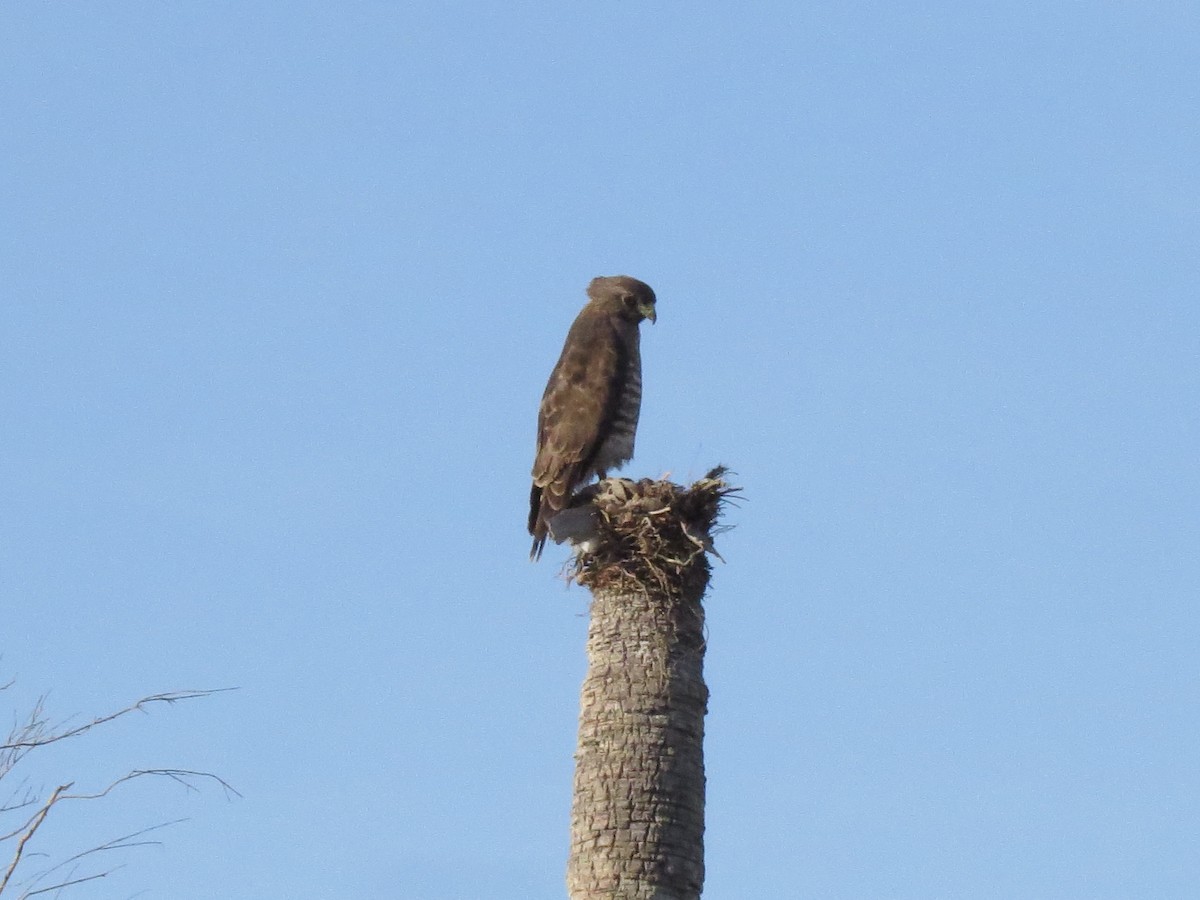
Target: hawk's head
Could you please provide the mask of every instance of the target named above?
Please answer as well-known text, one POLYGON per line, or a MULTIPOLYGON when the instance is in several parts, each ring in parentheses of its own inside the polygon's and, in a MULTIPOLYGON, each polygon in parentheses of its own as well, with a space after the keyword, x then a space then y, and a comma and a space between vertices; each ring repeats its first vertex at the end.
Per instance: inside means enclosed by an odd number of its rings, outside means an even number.
POLYGON ((590 283, 587 290, 588 297, 596 304, 635 324, 643 319, 649 319, 652 323, 656 322, 656 297, 653 290, 645 283, 635 278, 624 275, 596 277, 590 283))

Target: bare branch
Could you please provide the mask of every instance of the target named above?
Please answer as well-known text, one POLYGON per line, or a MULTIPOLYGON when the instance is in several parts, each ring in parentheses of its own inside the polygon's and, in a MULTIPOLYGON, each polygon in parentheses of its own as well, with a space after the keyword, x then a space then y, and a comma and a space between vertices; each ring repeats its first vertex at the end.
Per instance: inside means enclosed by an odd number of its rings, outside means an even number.
MULTIPOLYGON (((120 785, 143 776, 159 776, 168 778, 182 785, 189 791, 198 791, 195 781, 205 779, 216 781, 228 796, 242 796, 227 781, 211 773, 177 769, 156 769, 152 770, 135 770, 117 779, 100 791, 87 794, 66 794, 73 784, 60 785, 45 804, 20 828, 7 835, 0 836, 0 842, 21 834, 14 856, 0 883, 0 895, 4 891, 22 858, 25 845, 45 819, 52 807, 60 802, 70 800, 91 800, 103 798, 120 785)), ((108 851, 160 844, 160 841, 137 841, 133 839, 187 820, 179 819, 146 828, 111 840, 73 856, 39 874, 28 884, 31 888, 55 871, 91 855, 108 851)), ((20 896, 27 897, 105 876, 115 869, 77 879, 72 879, 50 886, 27 891, 20 896)))
POLYGON ((45 887, 27 891, 21 894, 19 900, 24 900, 29 897, 54 891, 59 891, 64 888, 78 884, 103 878, 125 866, 117 866, 112 869, 86 876, 74 878, 45 887))
POLYGON ((20 837, 12 859, 0 882, 0 894, 5 889, 22 857, 26 844, 43 822, 51 809, 62 797, 65 791, 69 790, 73 784, 69 783, 57 787, 49 799, 28 823, 28 827, 20 837))
POLYGON ((133 779, 145 776, 159 776, 168 778, 182 785, 190 791, 195 792, 199 790, 191 781, 203 779, 207 779, 217 782, 223 789, 227 796, 231 795, 241 797, 242 795, 225 780, 211 773, 177 769, 151 769, 149 770, 135 770, 117 779, 100 791, 92 794, 77 794, 65 795, 61 799, 98 799, 104 797, 118 786, 133 779))
MULTIPOLYGON (((76 854, 50 868, 38 873, 27 885, 32 888, 55 872, 69 866, 91 855, 113 850, 120 850, 143 846, 161 846, 162 841, 136 841, 132 839, 187 821, 187 819, 178 819, 145 828, 135 832, 116 838, 90 849, 76 854)), ((76 883, 80 880, 88 880, 106 875, 124 866, 119 866, 98 875, 93 875, 85 879, 74 879, 74 872, 78 870, 78 866, 74 866, 67 881, 35 890, 28 890, 21 895, 22 898, 67 886, 76 883)))
POLYGON ((39 698, 23 723, 15 720, 8 738, 8 743, 0 746, 0 779, 9 773, 28 751, 21 744, 40 739, 45 735, 46 723, 44 716, 44 706, 45 696, 39 698))
POLYGON ((20 810, 37 802, 37 798, 33 791, 29 788, 27 781, 23 781, 14 788, 9 795, 9 799, 0 808, 0 814, 20 810), (22 799, 17 799, 19 795, 22 799))
MULTIPOLYGON (((92 800, 104 798, 121 784, 145 776, 161 776, 176 782, 191 792, 199 791, 201 782, 207 779, 219 783, 227 798, 242 796, 227 781, 211 773, 182 769, 135 769, 93 793, 69 793, 74 783, 60 784, 43 804, 25 781, 18 785, 0 806, 0 815, 36 806, 35 811, 18 827, 0 836, 0 844, 16 839, 13 855, 0 877, 0 895, 11 886, 19 892, 19 899, 59 892, 68 887, 106 877, 124 866, 119 866, 88 874, 79 874, 80 862, 97 854, 159 844, 156 840, 140 839, 153 832, 187 820, 183 819, 163 823, 118 837, 80 853, 16 883, 14 875, 23 862, 45 854, 33 852, 26 847, 56 805, 66 800, 92 800), (53 884, 45 884, 52 877, 61 879, 53 884)), ((167 705, 237 689, 236 688, 178 691, 147 696, 117 711, 78 725, 68 725, 70 720, 51 726, 45 714, 45 695, 39 698, 27 716, 14 722, 6 742, 0 745, 0 780, 25 756, 37 748, 78 736, 135 711, 147 712, 151 705, 163 703, 167 705)), ((10 682, 0 685, 0 693, 12 686, 10 682)))
MULTIPOLYGON (((22 733, 4 744, 0 744, 0 751, 34 748, 77 736, 101 725, 136 711, 146 712, 145 707, 155 703, 164 703, 171 705, 182 701, 204 697, 219 693, 237 690, 236 687, 215 689, 179 691, 160 694, 145 697, 120 710, 94 719, 90 722, 57 733, 41 734, 22 733)), ((40 699, 32 719, 40 718, 42 703, 40 699)), ((35 723, 31 721, 22 731, 29 732, 35 723)))

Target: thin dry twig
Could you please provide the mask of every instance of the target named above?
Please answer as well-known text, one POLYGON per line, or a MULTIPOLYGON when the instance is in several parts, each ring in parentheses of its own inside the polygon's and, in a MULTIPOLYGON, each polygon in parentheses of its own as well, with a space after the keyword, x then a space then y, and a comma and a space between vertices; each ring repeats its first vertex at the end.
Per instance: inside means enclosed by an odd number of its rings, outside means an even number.
MULTIPOLYGON (((3 876, 0 880, 0 894, 4 891, 21 860, 26 845, 44 821, 50 810, 63 796, 65 791, 70 789, 73 783, 57 786, 49 799, 33 817, 19 839, 12 859, 3 876)), ((14 836, 19 831, 6 837, 14 836)))
MULTIPOLYGON (((0 842, 21 835, 12 859, 0 882, 0 895, 4 892, 23 856, 26 845, 45 820, 52 808, 61 802, 73 800, 93 800, 103 798, 119 786, 132 780, 147 776, 165 777, 182 785, 189 791, 198 791, 195 781, 207 779, 219 783, 227 797, 242 795, 226 781, 213 773, 177 769, 154 769, 150 770, 135 770, 115 780, 103 789, 92 793, 65 793, 72 787, 72 783, 58 786, 44 805, 19 828, 6 835, 0 836, 0 842)), ((27 884, 31 889, 49 875, 65 866, 91 855, 107 851, 127 849, 160 843, 156 841, 135 841, 131 840, 154 831, 186 820, 180 819, 147 828, 111 840, 73 856, 39 874, 27 884)), ((79 879, 73 879, 51 886, 26 891, 20 896, 25 897, 105 876, 115 870, 109 870, 79 879)))
MULTIPOLYGON (((0 751, 35 748, 80 735, 96 727, 136 711, 145 712, 145 707, 155 703, 164 703, 171 705, 182 701, 204 697, 219 693, 237 690, 237 688, 222 688, 216 689, 169 692, 145 697, 118 711, 98 717, 87 723, 60 732, 43 735, 31 735, 23 734, 0 745, 0 751)), ((35 710, 36 717, 40 717, 42 702, 40 699, 35 710)))
POLYGON ((121 784, 143 776, 158 776, 167 778, 182 785, 191 792, 197 792, 198 788, 191 781, 206 779, 217 782, 228 796, 243 796, 225 780, 212 773, 179 769, 147 769, 145 770, 135 770, 117 779, 102 790, 91 794, 71 794, 62 796, 61 800, 80 800, 99 799, 105 796, 121 784))
POLYGON ((103 877, 125 866, 116 866, 103 872, 90 875, 84 878, 74 878, 79 866, 73 866, 70 873, 65 880, 52 885, 35 887, 41 882, 57 871, 80 861, 89 856, 112 850, 120 850, 143 846, 161 846, 162 841, 136 841, 132 839, 187 821, 187 819, 179 819, 153 826, 116 838, 98 846, 79 853, 42 872, 27 882, 27 888, 20 896, 19 900, 34 895, 60 889, 80 882, 103 877))
MULTIPOLYGON (((124 708, 76 726, 50 726, 45 715, 45 697, 40 697, 27 717, 14 723, 6 742, 0 745, 0 780, 24 757, 34 749, 81 735, 99 726, 136 711, 146 712, 150 705, 161 703, 169 705, 236 689, 217 689, 168 692, 145 697, 124 708)), ((0 879, 0 896, 13 884, 14 874, 23 861, 37 854, 27 852, 27 846, 54 807, 65 801, 101 799, 126 782, 147 776, 164 777, 181 785, 189 791, 199 791, 199 782, 207 780, 218 782, 228 799, 241 794, 226 781, 211 773, 185 769, 159 768, 134 770, 93 793, 68 793, 75 783, 60 784, 42 804, 17 827, 0 836, 0 843, 16 839, 13 855, 0 879)), ((181 819, 149 827, 111 840, 85 851, 78 853, 22 882, 18 900, 51 892, 59 892, 68 887, 105 877, 123 866, 76 877, 78 863, 89 856, 115 850, 122 850, 159 843, 154 841, 136 839, 160 829, 186 820, 181 819), (62 871, 65 867, 71 867, 56 884, 43 884, 53 873, 62 871)), ((23 782, 12 793, 0 813, 14 812, 41 802, 23 782)), ((11 686, 10 682, 0 686, 0 692, 11 686)))
POLYGON ((125 866, 121 865, 105 871, 77 878, 73 878, 55 884, 23 892, 17 900, 25 900, 29 897, 54 891, 60 891, 64 888, 107 877, 125 866))

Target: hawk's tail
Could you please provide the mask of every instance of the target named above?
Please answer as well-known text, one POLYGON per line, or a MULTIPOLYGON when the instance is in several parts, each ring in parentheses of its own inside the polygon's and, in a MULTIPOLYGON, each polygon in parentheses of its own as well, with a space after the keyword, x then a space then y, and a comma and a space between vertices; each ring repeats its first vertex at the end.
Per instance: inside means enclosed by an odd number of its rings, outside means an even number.
POLYGON ((536 561, 540 559, 547 539, 548 527, 542 515, 542 499, 543 489, 534 482, 531 490, 530 501, 530 511, 528 523, 528 531, 534 538, 530 554, 530 561, 536 561))
POLYGON ((535 480, 531 489, 528 529, 534 540, 530 555, 531 561, 539 559, 549 534, 549 521, 568 506, 573 486, 578 483, 577 469, 571 466, 559 477, 541 487, 535 480))
POLYGON ((535 535, 530 552, 530 561, 536 562, 540 559, 548 536, 544 533, 540 535, 535 535))

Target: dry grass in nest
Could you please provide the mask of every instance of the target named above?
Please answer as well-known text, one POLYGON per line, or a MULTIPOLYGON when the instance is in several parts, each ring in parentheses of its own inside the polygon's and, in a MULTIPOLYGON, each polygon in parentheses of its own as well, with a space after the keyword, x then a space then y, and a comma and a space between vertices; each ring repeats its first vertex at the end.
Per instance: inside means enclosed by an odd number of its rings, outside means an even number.
POLYGON ((687 488, 667 481, 608 479, 581 491, 574 499, 560 526, 557 518, 551 525, 556 540, 570 539, 577 550, 570 567, 573 578, 590 589, 657 590, 672 596, 698 598, 707 583, 710 569, 706 553, 717 555, 712 543, 719 515, 728 498, 739 490, 723 480, 728 470, 720 465, 687 488))

